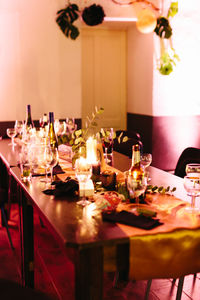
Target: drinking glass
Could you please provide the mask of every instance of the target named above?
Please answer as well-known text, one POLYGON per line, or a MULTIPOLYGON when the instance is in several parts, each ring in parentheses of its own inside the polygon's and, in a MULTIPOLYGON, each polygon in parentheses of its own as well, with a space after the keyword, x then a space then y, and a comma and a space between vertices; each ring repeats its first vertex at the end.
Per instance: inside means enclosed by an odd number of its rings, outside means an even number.
POLYGON ((11 139, 11 143, 9 145, 15 146, 16 144, 14 142, 14 137, 15 137, 17 133, 16 128, 7 128, 7 133, 8 137, 12 138, 11 139))
POLYGON ((152 154, 148 153, 145 153, 141 155, 141 164, 144 169, 145 170, 149 165, 150 167, 150 165, 152 161, 152 154))
POLYGON ((48 169, 51 169, 51 164, 53 159, 52 156, 51 147, 47 145, 46 145, 42 147, 42 153, 41 168, 42 166, 45 170, 45 178, 44 178, 39 181, 49 183, 51 182, 51 178, 48 178, 48 169))
POLYGON ((132 199, 136 199, 136 205, 139 205, 139 196, 143 194, 145 192, 147 185, 147 177, 145 176, 139 179, 135 179, 133 176, 128 174, 126 180, 127 180, 126 185, 127 183, 127 188, 129 192, 130 198, 132 199))
POLYGON ((58 163, 58 152, 57 148, 48 147, 50 148, 48 148, 48 153, 50 161, 49 167, 50 165, 51 180, 51 184, 53 181, 53 169, 58 163))
POLYGON ((15 122, 15 126, 14 126, 16 130, 16 134, 19 134, 21 137, 23 130, 24 126, 24 122, 22 121, 16 120, 15 122))
POLYGON ((200 178, 200 164, 194 163, 190 163, 186 165, 186 169, 185 172, 186 170, 186 175, 189 175, 200 178))
POLYGON ((184 209, 191 213, 195 212, 199 212, 200 210, 198 207, 195 207, 195 203, 196 197, 200 196, 200 179, 199 177, 195 177, 192 175, 188 175, 184 177, 184 187, 187 192, 188 195, 191 196, 191 206, 189 207, 187 207, 184 209))
POLYGON ((85 158, 81 157, 80 158, 76 160, 75 165, 75 174, 79 182, 79 188, 80 190, 80 185, 82 185, 83 191, 83 195, 81 200, 76 203, 82 206, 85 206, 91 203, 87 200, 85 196, 85 192, 86 184, 87 180, 91 177, 92 173, 92 168, 90 164, 89 164, 85 158))
MULTIPOLYGON (((101 132, 102 138, 101 138, 104 154, 106 163, 108 164, 110 163, 110 160, 108 158, 108 154, 110 154, 111 158, 111 159, 112 160, 113 145, 113 137, 114 135, 113 128, 111 128, 107 129, 101 128, 101 132)), ((111 163, 113 162, 111 161, 111 163)))
POLYGON ((77 128, 77 124, 75 123, 75 119, 73 118, 66 118, 66 124, 67 130, 69 133, 73 133, 77 128))

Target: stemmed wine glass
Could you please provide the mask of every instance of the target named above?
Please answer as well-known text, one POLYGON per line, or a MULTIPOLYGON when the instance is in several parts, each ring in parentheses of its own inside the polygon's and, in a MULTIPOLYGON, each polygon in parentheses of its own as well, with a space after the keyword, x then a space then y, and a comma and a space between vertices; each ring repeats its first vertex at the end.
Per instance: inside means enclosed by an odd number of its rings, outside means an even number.
POLYGON ((199 177, 200 179, 200 164, 196 163, 190 163, 186 165, 186 169, 185 172, 186 170, 186 175, 190 175, 195 177, 199 177))
POLYGON ((8 137, 12 138, 11 139, 11 143, 9 145, 15 146, 16 144, 14 142, 14 137, 15 137, 17 133, 16 128, 7 128, 7 133, 8 137))
POLYGON ((191 196, 191 205, 192 206, 184 208, 189 212, 191 213, 195 212, 199 212, 200 210, 198 207, 195 207, 195 203, 196 197, 200 196, 200 177, 196 177, 192 175, 188 175, 184 177, 184 187, 187 192, 188 195, 191 196))
POLYGON ((140 163, 143 168, 145 173, 148 178, 148 181, 152 179, 149 177, 149 173, 146 169, 151 165, 152 161, 152 154, 148 153, 145 153, 141 155, 141 158, 140 163))
POLYGON ((91 164, 88 163, 87 159, 80 157, 80 158, 76 160, 75 165, 75 173, 77 178, 79 182, 79 191, 80 189, 80 185, 82 185, 83 195, 81 200, 76 203, 83 206, 85 206, 91 203, 87 200, 85 196, 85 189, 87 180, 91 177, 92 173, 92 169, 91 164))
POLYGON ((143 194, 145 192, 147 185, 147 177, 145 176, 136 179, 134 176, 130 175, 128 175, 127 178, 127 188, 129 192, 130 196, 130 198, 134 199, 135 197, 136 201, 136 205, 139 205, 139 196, 143 194))
POLYGON ((16 134, 22 135, 23 130, 24 126, 24 122, 22 121, 16 120, 15 122, 15 126, 14 126, 16 130, 16 134))
POLYGON ((145 170, 148 166, 150 166, 150 165, 152 161, 152 154, 148 153, 145 153, 141 155, 141 164, 145 170))
POLYGON ((49 163, 49 165, 51 173, 51 185, 53 181, 53 169, 58 163, 58 152, 57 148, 48 147, 49 163))
POLYGON ((107 129, 105 129, 101 128, 102 140, 102 144, 104 152, 105 158, 107 165, 109 162, 108 157, 108 153, 111 153, 112 154, 113 141, 114 131, 113 133, 113 128, 107 129))

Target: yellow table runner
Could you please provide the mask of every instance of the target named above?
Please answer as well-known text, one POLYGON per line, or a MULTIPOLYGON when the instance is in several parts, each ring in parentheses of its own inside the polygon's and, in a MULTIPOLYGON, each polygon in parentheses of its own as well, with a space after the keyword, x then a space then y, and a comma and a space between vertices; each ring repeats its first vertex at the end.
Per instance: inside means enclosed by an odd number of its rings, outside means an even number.
MULTIPOLYGON (((117 225, 130 237, 129 278, 131 279, 138 280, 157 278, 177 278, 189 274, 200 272, 200 217, 198 214, 194 215, 186 212, 184 208, 188 203, 169 195, 163 195, 157 194, 155 195, 147 195, 147 200, 151 202, 150 207, 157 211, 157 217, 165 223, 158 227, 148 231, 141 229, 120 224, 117 225)), ((131 206, 129 205, 129 211, 131 206)))

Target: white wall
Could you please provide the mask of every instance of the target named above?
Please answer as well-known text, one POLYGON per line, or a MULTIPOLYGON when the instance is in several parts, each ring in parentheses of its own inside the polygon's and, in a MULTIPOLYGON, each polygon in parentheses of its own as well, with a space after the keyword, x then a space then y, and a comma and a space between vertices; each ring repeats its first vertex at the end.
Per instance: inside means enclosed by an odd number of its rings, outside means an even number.
POLYGON ((0 0, 0 66, 1 70, 0 77, 0 121, 5 121, 17 119, 24 119, 26 104, 32 104, 32 115, 34 119, 38 119, 45 112, 54 111, 56 117, 62 118, 68 116, 81 117, 81 38, 74 41, 67 39, 56 24, 55 19, 57 10, 64 6, 64 0, 62 3, 52 0, 31 0, 27 1, 21 0, 0 0))
POLYGON ((173 46, 180 58, 180 61, 169 76, 164 76, 159 73, 157 69, 156 61, 159 57, 159 38, 154 34, 142 34, 138 32, 134 25, 128 31, 128 112, 132 113, 149 115, 154 116, 169 116, 200 115, 199 77, 200 63, 199 55, 200 51, 200 37, 199 33, 200 23, 200 4, 198 0, 193 0, 189 1, 179 1, 179 13, 170 21, 173 29, 173 37, 172 35, 173 46))

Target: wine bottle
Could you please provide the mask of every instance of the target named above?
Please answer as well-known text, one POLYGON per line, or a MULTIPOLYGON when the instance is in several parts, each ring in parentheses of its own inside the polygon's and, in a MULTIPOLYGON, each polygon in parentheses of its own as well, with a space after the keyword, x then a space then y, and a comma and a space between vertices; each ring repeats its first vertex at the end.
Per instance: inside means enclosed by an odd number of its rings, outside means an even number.
MULTIPOLYGON (((129 175, 131 175, 135 181, 139 183, 140 182, 143 180, 144 176, 144 170, 142 167, 140 163, 140 148, 139 144, 137 144, 132 146, 132 163, 131 167, 128 172, 129 175)), ((135 197, 133 197, 129 190, 129 199, 131 203, 133 203, 137 202, 135 197)), ((139 201, 142 202, 144 201, 145 197, 145 192, 139 196, 139 201)))
POLYGON ((144 176, 144 171, 142 167, 141 168, 140 159, 140 148, 139 144, 137 144, 132 146, 132 164, 130 169, 129 170, 129 175, 133 176, 135 180, 141 180, 144 176))
POLYGON ((29 130, 35 127, 34 124, 33 120, 32 122, 31 110, 31 106, 32 105, 28 104, 26 110, 26 120, 25 124, 28 131, 29 130))
POLYGON ((51 147, 56 148, 58 148, 58 143, 57 138, 55 133, 54 124, 54 114, 53 112, 49 112, 49 133, 48 131, 49 140, 51 147))

